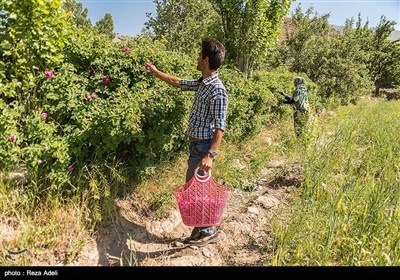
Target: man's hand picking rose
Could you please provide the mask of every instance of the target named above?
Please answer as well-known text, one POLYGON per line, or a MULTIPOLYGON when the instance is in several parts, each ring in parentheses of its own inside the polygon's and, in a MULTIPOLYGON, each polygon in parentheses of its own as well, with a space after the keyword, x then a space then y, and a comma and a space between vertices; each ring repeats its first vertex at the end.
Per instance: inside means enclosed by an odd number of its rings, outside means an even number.
POLYGON ((147 61, 149 62, 146 62, 146 68, 149 72, 153 74, 155 70, 157 70, 156 68, 151 61, 147 61))

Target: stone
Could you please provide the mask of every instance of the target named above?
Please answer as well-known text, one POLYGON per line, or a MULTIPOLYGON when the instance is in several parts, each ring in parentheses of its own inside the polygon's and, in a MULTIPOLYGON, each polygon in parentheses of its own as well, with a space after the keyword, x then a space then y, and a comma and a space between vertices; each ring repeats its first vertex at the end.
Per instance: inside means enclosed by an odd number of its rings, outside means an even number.
POLYGON ((257 198, 255 202, 259 205, 263 207, 264 208, 269 209, 273 207, 278 205, 279 204, 279 200, 274 197, 266 196, 261 196, 257 198))
POLYGON ((258 208, 254 206, 250 206, 248 209, 248 213, 252 214, 257 216, 259 214, 259 210, 258 208))

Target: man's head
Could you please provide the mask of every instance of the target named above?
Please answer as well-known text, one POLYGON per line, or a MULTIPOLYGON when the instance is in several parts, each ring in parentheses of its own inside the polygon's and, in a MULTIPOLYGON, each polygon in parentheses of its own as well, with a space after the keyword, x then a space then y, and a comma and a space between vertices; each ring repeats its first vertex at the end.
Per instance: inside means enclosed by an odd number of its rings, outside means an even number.
POLYGON ((224 60, 225 52, 225 48, 221 42, 207 38, 206 38, 202 40, 201 45, 201 52, 199 55, 197 69, 200 70, 206 70, 208 65, 209 70, 217 70, 222 64, 224 60))
POLYGON ((299 76, 294 79, 294 84, 296 87, 300 85, 305 85, 306 82, 304 78, 299 76))

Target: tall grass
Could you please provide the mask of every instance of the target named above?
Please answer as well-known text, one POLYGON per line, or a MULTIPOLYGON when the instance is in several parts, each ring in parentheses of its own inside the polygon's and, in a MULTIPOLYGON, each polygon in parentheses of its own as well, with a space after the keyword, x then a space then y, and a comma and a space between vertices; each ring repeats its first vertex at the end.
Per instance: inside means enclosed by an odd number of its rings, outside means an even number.
POLYGON ((340 108, 336 117, 319 128, 315 144, 303 157, 305 167, 305 179, 299 191, 300 195, 294 200, 293 204, 282 212, 281 218, 274 221, 273 239, 269 256, 272 265, 348 265, 352 266, 387 265, 400 265, 400 213, 399 209, 400 189, 400 102, 364 101, 359 105, 340 108))
POLYGON ((40 205, 33 203, 36 198, 32 196, 32 192, 27 191, 20 187, 13 189, 8 189, 4 184, 0 183, 0 253, 0 266, 19 265, 32 265, 32 259, 36 260, 35 265, 51 263, 52 264, 70 262, 76 258, 88 239, 89 235, 86 229, 86 224, 88 220, 88 211, 86 203, 71 203, 67 205, 61 204, 59 200, 43 199, 40 205), (15 259, 6 259, 7 250, 18 251, 24 249, 28 250, 29 254, 23 254, 13 257, 15 259))

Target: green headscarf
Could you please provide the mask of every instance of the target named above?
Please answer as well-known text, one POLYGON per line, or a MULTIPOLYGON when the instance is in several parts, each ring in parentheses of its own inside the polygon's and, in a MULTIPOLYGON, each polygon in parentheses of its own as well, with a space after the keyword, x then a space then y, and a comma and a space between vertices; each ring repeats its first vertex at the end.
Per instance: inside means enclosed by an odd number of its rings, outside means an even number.
POLYGON ((306 82, 306 81, 303 77, 299 76, 294 79, 294 84, 296 87, 301 85, 304 86, 306 82))

